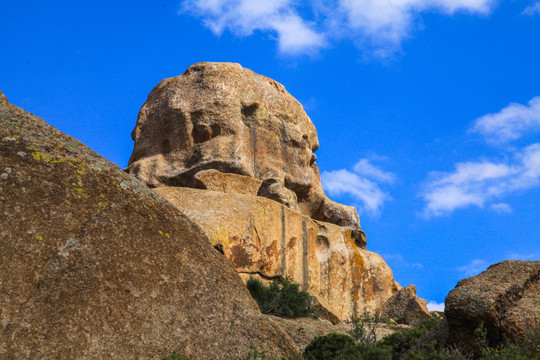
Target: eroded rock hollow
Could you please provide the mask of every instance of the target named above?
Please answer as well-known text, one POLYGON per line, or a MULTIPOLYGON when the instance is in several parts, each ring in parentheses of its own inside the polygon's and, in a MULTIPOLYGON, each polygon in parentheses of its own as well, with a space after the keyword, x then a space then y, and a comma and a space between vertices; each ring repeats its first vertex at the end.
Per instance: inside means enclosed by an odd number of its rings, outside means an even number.
POLYGON ((133 152, 126 170, 146 183, 174 204, 203 230, 215 246, 220 248, 243 276, 256 275, 266 279, 289 276, 314 295, 323 306, 342 319, 368 311, 379 312, 385 301, 401 288, 394 280, 390 269, 380 256, 366 250, 366 238, 354 208, 334 202, 327 197, 322 188, 315 153, 319 146, 316 129, 300 103, 289 94, 282 85, 273 80, 233 63, 198 63, 190 67, 180 76, 163 80, 151 93, 141 109, 132 136, 135 142, 133 152))

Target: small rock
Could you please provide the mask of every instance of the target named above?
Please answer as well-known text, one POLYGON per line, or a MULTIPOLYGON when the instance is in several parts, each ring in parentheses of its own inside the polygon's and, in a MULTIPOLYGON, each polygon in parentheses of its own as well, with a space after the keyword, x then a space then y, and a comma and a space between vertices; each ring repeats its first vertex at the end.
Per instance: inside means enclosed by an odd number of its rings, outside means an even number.
POLYGON ((410 324, 417 322, 430 316, 429 310, 427 309, 426 300, 418 298, 416 295, 416 287, 413 285, 409 285, 387 300, 383 307, 382 314, 402 324, 410 324))

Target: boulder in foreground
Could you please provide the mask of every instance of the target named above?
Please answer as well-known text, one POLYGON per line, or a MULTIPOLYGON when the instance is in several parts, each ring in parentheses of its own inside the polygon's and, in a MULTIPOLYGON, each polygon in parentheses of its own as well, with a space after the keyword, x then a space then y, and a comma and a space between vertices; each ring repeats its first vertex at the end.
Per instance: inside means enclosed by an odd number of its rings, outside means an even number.
POLYGON ((520 344, 528 337, 528 332, 540 326, 540 261, 504 261, 491 266, 479 275, 462 280, 457 285, 448 295, 445 302, 445 314, 447 319, 449 331, 449 343, 457 345, 467 351, 479 352, 479 343, 474 331, 483 323, 487 333, 487 338, 490 346, 494 347, 508 341, 520 344))
POLYGON ((261 315, 257 306, 229 261, 214 249, 198 227, 164 199, 79 142, 48 125, 42 120, 10 104, 0 91, 0 358, 5 359, 159 359, 175 350, 192 359, 226 359, 245 355, 251 345, 277 356, 287 356, 299 350, 288 335, 274 322, 261 315))

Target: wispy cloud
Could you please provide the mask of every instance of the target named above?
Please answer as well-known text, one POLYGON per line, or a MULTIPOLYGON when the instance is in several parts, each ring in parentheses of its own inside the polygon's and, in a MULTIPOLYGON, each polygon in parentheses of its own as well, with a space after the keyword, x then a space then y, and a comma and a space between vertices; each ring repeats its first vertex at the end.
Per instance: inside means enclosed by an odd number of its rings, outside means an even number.
POLYGON ((395 182, 396 178, 394 174, 390 172, 381 169, 371 163, 370 160, 364 158, 360 160, 355 164, 353 168, 356 173, 363 176, 370 178, 383 183, 387 183, 391 184, 395 182))
POLYGON ((524 9, 522 13, 524 15, 532 16, 536 15, 540 15, 540 2, 536 2, 536 3, 529 6, 524 9))
MULTIPOLYGON (((425 200, 424 215, 428 216, 436 216, 451 212, 457 209, 472 206, 483 207, 488 203, 493 202, 502 197, 518 191, 535 187, 540 184, 540 143, 535 143, 516 153, 513 159, 509 163, 484 161, 474 162, 456 163, 454 172, 432 172, 430 176, 431 180, 427 183, 421 197, 425 200)), ((491 209, 500 212, 508 212, 512 209, 507 204, 497 202, 490 205, 491 209)))
MULTIPOLYGON (((540 143, 534 143, 526 147, 519 149, 507 146, 504 160, 482 160, 456 163, 454 171, 448 172, 431 172, 423 190, 420 195, 425 202, 423 214, 428 217, 446 214, 460 208, 475 206, 482 208, 488 205, 491 210, 501 214, 512 212, 512 206, 499 200, 518 191, 534 188, 540 186, 540 143)), ((498 112, 483 116, 475 120, 469 131, 483 135, 487 142, 491 144, 504 145, 511 141, 540 130, 540 97, 534 97, 525 105, 512 103, 498 112)))
POLYGON ((417 269, 419 270, 423 270, 424 268, 423 264, 419 263, 413 263, 409 262, 400 254, 381 254, 381 255, 385 261, 391 262, 393 263, 393 267, 396 266, 411 268, 417 269))
POLYGON ((463 273, 463 275, 469 277, 477 275, 482 272, 486 270, 489 265, 487 261, 480 259, 477 259, 473 260, 468 264, 458 268, 457 270, 463 273))
POLYGON ((494 203, 496 204, 491 204, 490 207, 492 210, 500 214, 511 213, 513 210, 511 206, 509 204, 505 203, 494 203))
POLYGON ((487 14, 494 5, 494 0, 322 0, 305 3, 291 0, 183 0, 182 11, 202 18, 205 25, 218 36, 226 29, 239 36, 248 36, 257 30, 276 34, 280 51, 289 54, 312 52, 329 45, 329 39, 351 38, 362 44, 369 43, 376 49, 375 53, 388 55, 400 48, 401 41, 410 35, 421 13, 428 12, 437 12, 447 15, 451 15, 457 12, 465 12, 477 14, 487 14))
POLYGON ((356 201, 361 203, 359 206, 359 211, 378 215, 385 201, 390 200, 390 195, 381 188, 381 183, 392 183, 395 179, 395 175, 390 172, 383 170, 371 163, 370 159, 362 159, 354 166, 352 171, 346 169, 342 169, 333 171, 324 171, 320 174, 323 187, 330 196, 336 196, 349 195, 356 201))
POLYGON ((429 301, 427 304, 427 307, 429 311, 438 311, 443 312, 445 308, 445 304, 443 303, 438 303, 433 301, 429 301))
MULTIPOLYGON (((470 131, 480 134, 486 138, 489 142, 498 144, 503 143, 521 138, 523 135, 533 131, 540 131, 540 97, 535 97, 529 101, 527 105, 512 103, 497 113, 489 114, 483 116, 474 121, 473 125, 470 131)), ((538 8, 540 12, 540 2, 538 8)))
POLYGON ((366 38, 377 45, 392 48, 397 48, 403 39, 409 36, 420 13, 424 12, 433 11, 449 15, 459 11, 474 13, 487 14, 491 9, 492 1, 488 0, 338 0, 340 13, 344 15, 346 25, 357 36, 366 38))
POLYGON ((509 260, 540 260, 540 254, 536 253, 528 254, 512 253, 507 256, 508 261, 509 260))

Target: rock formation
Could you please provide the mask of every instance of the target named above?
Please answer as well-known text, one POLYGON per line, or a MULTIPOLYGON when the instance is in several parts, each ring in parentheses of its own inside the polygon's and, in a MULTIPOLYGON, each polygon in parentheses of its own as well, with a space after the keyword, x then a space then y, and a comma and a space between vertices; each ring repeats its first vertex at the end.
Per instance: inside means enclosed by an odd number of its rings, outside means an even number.
POLYGON ((178 186, 206 189, 205 181, 195 175, 203 170, 214 169, 224 173, 240 174, 263 182, 258 187, 257 194, 277 201, 314 219, 354 228, 359 226, 358 216, 354 208, 335 203, 327 198, 322 188, 315 153, 319 146, 316 130, 300 103, 289 94, 282 85, 275 81, 232 63, 200 63, 190 66, 183 75, 163 80, 150 94, 147 101, 141 109, 132 136, 135 142, 134 149, 128 165, 128 171, 139 178, 151 187, 178 186))
POLYGON ((403 288, 389 299, 385 303, 382 310, 382 315, 402 324, 413 324, 430 316, 430 313, 426 305, 428 303, 423 299, 419 299, 416 295, 416 288, 414 285, 410 285, 404 288, 403 288))
POLYGON ((225 254, 244 278, 254 275, 267 279, 289 276, 311 294, 316 296, 321 305, 343 320, 353 315, 359 316, 365 311, 371 312, 380 310, 384 302, 398 290, 398 285, 394 282, 391 271, 379 255, 361 248, 354 241, 352 235, 353 230, 332 224, 315 221, 276 202, 262 197, 179 187, 160 187, 155 190, 176 206, 200 227, 214 245, 221 245, 225 254))
POLYGON ((484 272, 476 276, 462 280, 457 285, 448 295, 445 302, 445 314, 447 319, 449 331, 449 343, 457 345, 468 351, 479 352, 479 345, 474 331, 483 323, 487 331, 489 346, 496 346, 507 341, 522 343, 527 336, 529 331, 540 326, 540 261, 504 261, 490 267, 484 272))
POLYGON ((335 203, 327 198, 322 188, 315 153, 319 145, 315 128, 300 104, 277 82, 232 63, 200 63, 190 66, 183 75, 162 81, 150 94, 140 112, 133 134, 134 150, 126 170, 152 187, 199 225, 215 246, 219 247, 244 277, 254 274, 266 279, 289 276, 317 298, 320 304, 343 320, 353 315, 361 315, 364 311, 379 312, 385 301, 401 288, 392 278, 392 272, 380 256, 366 250, 366 240, 354 208, 335 203))
POLYGON ((38 118, 8 103, 0 92, 0 359, 159 359, 176 350, 193 359, 226 359, 245 355, 251 345, 279 356, 287 356, 298 350, 296 345, 277 323, 263 316, 230 262, 214 249, 196 225, 160 196, 77 141, 61 133, 38 118))

